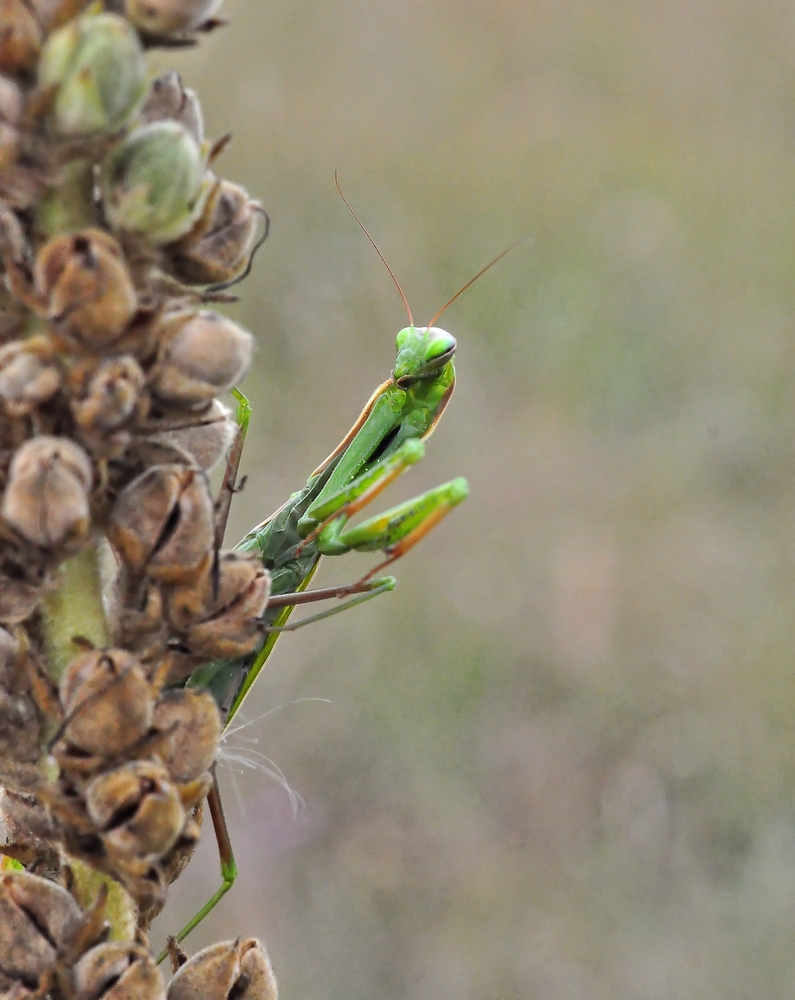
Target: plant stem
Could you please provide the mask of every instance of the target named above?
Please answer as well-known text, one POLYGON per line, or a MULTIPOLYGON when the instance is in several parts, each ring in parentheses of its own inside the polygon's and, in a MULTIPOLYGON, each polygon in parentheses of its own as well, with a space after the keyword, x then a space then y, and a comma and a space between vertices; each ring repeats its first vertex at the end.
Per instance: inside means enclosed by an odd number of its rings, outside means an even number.
MULTIPOLYGON (((83 638, 100 648, 108 645, 110 636, 103 604, 99 546, 93 543, 61 566, 57 587, 46 596, 42 604, 47 670, 53 681, 58 682, 66 667, 78 651, 74 643, 75 638, 83 638)), ((69 863, 73 876, 73 892, 85 910, 94 905, 103 886, 107 889, 105 919, 110 923, 112 940, 133 940, 137 925, 137 908, 134 901, 118 882, 77 859, 70 858, 69 863)))
POLYGON ((84 638, 100 649, 109 644, 109 632, 103 605, 98 553, 96 545, 89 545, 77 555, 62 565, 56 589, 47 594, 42 605, 48 673, 54 682, 58 682, 66 667, 78 651, 74 643, 75 638, 84 638))
POLYGON ((107 887, 107 893, 104 916, 110 925, 110 940, 127 941, 135 939, 137 927, 137 907, 132 898, 123 887, 109 876, 76 859, 70 858, 69 863, 72 875, 71 891, 84 910, 88 910, 95 905, 103 886, 107 887))

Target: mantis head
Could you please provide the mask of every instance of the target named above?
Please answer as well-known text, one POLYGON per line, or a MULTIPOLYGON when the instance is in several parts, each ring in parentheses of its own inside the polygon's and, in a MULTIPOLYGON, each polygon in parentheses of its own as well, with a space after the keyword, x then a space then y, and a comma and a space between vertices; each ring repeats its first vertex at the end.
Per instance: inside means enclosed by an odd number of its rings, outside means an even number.
POLYGON ((438 327, 416 327, 412 325, 400 331, 396 339, 397 356, 392 375, 393 381, 401 388, 409 388, 417 381, 434 379, 439 376, 445 367, 453 358, 457 345, 455 337, 438 327))

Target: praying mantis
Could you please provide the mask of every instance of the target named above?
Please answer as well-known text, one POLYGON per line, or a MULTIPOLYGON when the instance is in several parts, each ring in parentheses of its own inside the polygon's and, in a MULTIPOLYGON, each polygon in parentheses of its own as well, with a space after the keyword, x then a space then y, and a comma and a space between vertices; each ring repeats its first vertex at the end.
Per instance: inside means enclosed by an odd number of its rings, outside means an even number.
MULTIPOLYGON (((245 657, 203 665, 189 678, 188 686, 210 688, 219 705, 226 727, 236 716, 282 632, 328 616, 395 588, 395 578, 375 575, 410 550, 469 494, 466 480, 459 477, 350 528, 347 521, 424 455, 424 441, 431 435, 449 402, 455 386, 454 356, 457 345, 454 337, 433 324, 459 296, 517 245, 510 245, 460 288, 425 327, 416 327, 406 296, 380 251, 337 185, 338 192, 389 271, 403 301, 411 324, 396 335, 396 361, 391 376, 375 390, 346 436, 310 476, 305 487, 292 495, 284 505, 248 533, 236 548, 257 553, 271 573, 271 596, 262 620, 264 639, 260 651, 245 657), (322 556, 382 550, 385 558, 353 585, 307 590, 322 556), (296 627, 286 624, 295 606, 333 598, 348 598, 345 604, 301 620, 296 627)), ((213 785, 208 795, 208 806, 219 847, 222 885, 174 938, 180 942, 208 915, 235 882, 237 869, 224 816, 214 768, 213 785)), ((237 389, 239 436, 228 463, 224 484, 231 499, 250 412, 246 398, 237 389)))

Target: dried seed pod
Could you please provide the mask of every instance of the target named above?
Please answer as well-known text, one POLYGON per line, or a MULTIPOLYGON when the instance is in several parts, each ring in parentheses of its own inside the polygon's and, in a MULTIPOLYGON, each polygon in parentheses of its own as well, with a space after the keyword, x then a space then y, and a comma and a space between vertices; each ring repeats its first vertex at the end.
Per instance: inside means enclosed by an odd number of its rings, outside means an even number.
POLYGON ((0 686, 9 689, 15 684, 19 672, 18 667, 19 657, 21 652, 19 638, 6 628, 0 628, 0 686))
POLYGON ((251 199, 244 188, 225 180, 219 180, 215 186, 200 219, 191 231, 169 250, 171 268, 177 277, 190 284, 206 284, 227 282, 240 275, 247 266, 258 231, 267 220, 260 203, 251 199))
POLYGON ((221 5, 222 0, 115 0, 116 4, 123 7, 124 12, 142 32, 156 37, 184 33, 198 28, 214 14, 221 5))
POLYGON ((164 648, 167 637, 167 627, 164 617, 164 608, 162 595, 159 586, 150 580, 144 580, 136 587, 130 588, 119 594, 117 618, 118 626, 117 644, 125 648, 135 650, 150 650, 157 647, 164 648))
POLYGON ((35 336, 23 341, 13 341, 0 348, 0 396, 4 403, 6 411, 10 416, 23 416, 51 398, 59 389, 62 381, 60 369, 56 363, 54 346, 49 337, 35 336))
POLYGON ((205 472, 210 471, 227 453, 236 435, 237 425, 229 409, 215 398, 206 408, 179 419, 158 419, 138 428, 140 433, 136 441, 136 448, 139 454, 157 456, 154 461, 182 459, 189 462, 205 472))
POLYGON ((115 861, 158 859, 164 856, 176 842, 185 824, 185 813, 178 789, 170 780, 164 765, 154 761, 134 761, 105 773, 94 779, 86 790, 85 799, 88 815, 99 831, 104 846, 115 861))
POLYGON ((39 57, 41 46, 41 33, 35 17, 22 0, 0 0, 0 71, 13 74, 33 69, 39 57))
POLYGON ((65 743, 87 754, 108 758, 117 756, 130 749, 144 737, 152 724, 154 700, 149 681, 143 668, 135 657, 122 649, 91 651, 81 654, 69 663, 60 681, 59 696, 66 719, 63 737, 65 743))
POLYGON ((163 336, 166 342, 162 358, 150 383, 152 393, 169 403, 187 405, 203 403, 232 387, 248 371, 253 351, 253 336, 232 321, 214 312, 205 310, 192 313, 179 313, 167 318, 163 325, 163 336))
POLYGON ((182 632, 184 645, 191 653, 205 659, 226 658, 244 655, 256 648, 261 639, 260 617, 266 607, 270 591, 270 575, 255 554, 232 551, 223 554, 219 563, 217 595, 212 594, 213 588, 206 583, 198 595, 189 588, 180 588, 175 591, 169 605, 169 618, 177 629, 182 632), (203 598, 200 606, 196 596, 203 598))
POLYGON ((94 1, 92 0, 27 0, 28 5, 35 11, 38 20, 47 34, 78 15, 94 1))
POLYGON ((7 624, 17 624, 26 620, 33 612, 44 594, 46 583, 46 578, 43 568, 33 560, 27 567, 5 559, 0 565, 0 622, 7 624))
POLYGON ((265 1000, 277 1000, 277 988, 275 976, 265 947, 256 939, 251 938, 241 941, 230 941, 213 944, 197 953, 178 969, 168 984, 168 1000, 265 1000))
POLYGON ((21 763, 32 763, 40 757, 41 725, 32 699, 29 693, 26 666, 27 651, 17 636, 0 627, 0 756, 21 763))
POLYGON ((157 245, 169 243, 185 234, 200 215, 210 191, 210 183, 204 180, 206 161, 205 154, 187 129, 175 121, 158 121, 139 127, 110 151, 103 162, 100 179, 105 213, 113 229, 137 234, 157 245))
POLYGON ((115 131, 124 125, 133 115, 142 102, 146 90, 147 76, 143 52, 137 33, 127 20, 114 14, 85 14, 71 21, 48 37, 39 62, 39 84, 42 89, 54 88, 55 95, 49 110, 49 126, 56 135, 67 137, 81 137, 115 131))
POLYGON ((7 979, 29 989, 35 989, 39 981, 55 964, 59 951, 79 933, 84 923, 83 912, 72 896, 63 888, 38 876, 19 871, 1 871, 0 879, 0 968, 7 979))
POLYGON ((8 482, 3 499, 2 516, 27 540, 46 549, 51 549, 84 536, 90 524, 89 495, 92 479, 92 464, 82 448, 65 438, 42 436, 29 440, 17 450, 10 464, 8 482))
POLYGON ((39 252, 35 266, 35 282, 37 290, 46 304, 47 318, 65 322, 71 335, 82 345, 92 350, 107 348, 119 337, 130 322, 137 309, 137 298, 121 247, 111 235, 93 227, 73 233, 62 234, 51 239, 39 252))
POLYGON ((163 693, 154 710, 153 730, 161 736, 154 744, 158 755, 166 767, 172 780, 179 783, 186 783, 194 780, 208 771, 214 759, 221 733, 221 719, 215 699, 208 691, 192 689, 172 689, 163 693))
POLYGON ((109 539, 127 566, 134 572, 145 573, 153 579, 168 583, 186 583, 198 578, 206 570, 212 558, 214 540, 213 503, 206 477, 197 470, 174 464, 153 466, 132 481, 120 494, 112 513, 108 531, 109 539))
POLYGON ((148 951, 140 945, 129 941, 118 942, 114 941, 98 945, 85 953, 75 966, 73 979, 77 1000, 165 1000, 166 992, 162 975, 148 951))
POLYGON ((160 75, 153 81, 149 95, 139 115, 139 120, 143 125, 154 121, 173 120, 184 126, 199 146, 204 140, 204 129, 202 109, 198 96, 194 90, 184 87, 179 73, 173 70, 160 75))
POLYGON ((16 159, 17 150, 19 142, 19 131, 17 127, 22 113, 23 103, 23 98, 21 89, 15 81, 9 78, 0 76, 0 169, 7 167, 16 159))
POLYGON ((104 359, 95 369, 89 380, 82 397, 73 401, 72 410, 76 422, 82 431, 89 434, 103 433, 115 430, 134 417, 139 417, 146 406, 146 400, 142 395, 145 383, 145 377, 140 365, 131 355, 122 355, 104 359))
POLYGON ((33 702, 28 694, 13 694, 0 688, 0 755, 20 763, 32 763, 38 760, 41 755, 40 743, 42 735, 40 723, 33 702))

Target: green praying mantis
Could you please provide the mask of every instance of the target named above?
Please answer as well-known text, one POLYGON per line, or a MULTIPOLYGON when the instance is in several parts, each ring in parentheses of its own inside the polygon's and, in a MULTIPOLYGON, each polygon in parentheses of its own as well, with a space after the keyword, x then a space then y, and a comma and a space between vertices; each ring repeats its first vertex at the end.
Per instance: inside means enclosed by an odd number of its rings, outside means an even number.
MULTIPOLYGON (((386 260, 336 184, 341 197, 389 271, 407 310, 410 325, 397 333, 397 353, 392 375, 375 390, 348 433, 308 479, 307 485, 244 537, 236 548, 257 553, 271 573, 271 595, 263 619, 263 644, 255 654, 226 661, 217 661, 199 668, 188 681, 189 686, 210 688, 218 703, 226 726, 233 720, 251 689, 282 632, 333 614, 395 588, 395 578, 376 575, 411 549, 469 494, 466 480, 459 477, 350 528, 348 520, 367 505, 395 479, 424 456, 424 443, 437 425, 454 391, 456 338, 433 324, 466 289, 514 248, 510 245, 460 288, 424 328, 415 326, 407 299, 386 260), (307 590, 322 556, 382 550, 385 558, 353 585, 307 590), (346 603, 288 625, 288 620, 296 605, 343 597, 346 603)), ((219 849, 222 885, 175 937, 181 942, 210 912, 235 883, 237 870, 214 769, 213 785, 208 795, 208 805, 219 849)), ((228 463, 224 483, 229 499, 234 491, 238 465, 250 415, 247 399, 237 391, 239 436, 228 463)))

